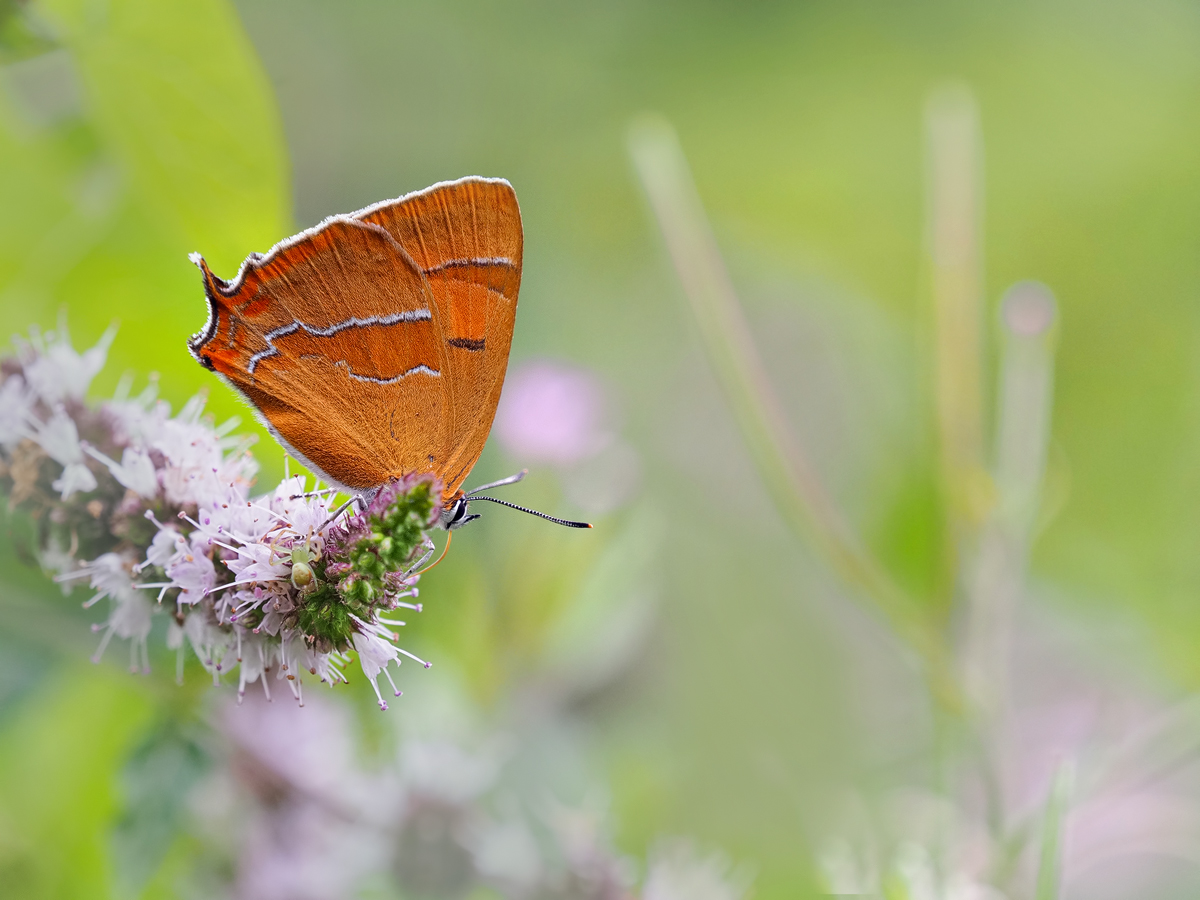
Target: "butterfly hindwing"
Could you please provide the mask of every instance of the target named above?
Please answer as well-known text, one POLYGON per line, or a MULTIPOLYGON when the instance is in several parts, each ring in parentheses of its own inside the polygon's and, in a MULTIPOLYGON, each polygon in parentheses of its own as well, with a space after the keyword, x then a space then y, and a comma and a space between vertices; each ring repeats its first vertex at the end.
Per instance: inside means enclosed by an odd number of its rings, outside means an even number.
POLYGON ((506 180, 468 178, 442 184, 397 200, 379 204, 355 214, 358 219, 384 227, 414 260, 428 281, 439 315, 446 350, 447 392, 451 400, 449 443, 440 449, 445 461, 439 469, 448 497, 453 497, 481 454, 494 417, 504 379, 513 332, 522 265, 523 239, 520 213, 514 191, 506 180))

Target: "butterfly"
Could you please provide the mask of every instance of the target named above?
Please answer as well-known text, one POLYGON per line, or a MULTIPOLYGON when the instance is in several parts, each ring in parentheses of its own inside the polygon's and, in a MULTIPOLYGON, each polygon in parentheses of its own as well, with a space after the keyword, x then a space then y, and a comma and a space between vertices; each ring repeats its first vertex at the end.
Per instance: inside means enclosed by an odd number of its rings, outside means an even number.
POLYGON ((280 445, 308 468, 345 493, 368 496, 391 479, 415 473, 433 473, 443 484, 442 524, 450 529, 471 520, 466 503, 479 497, 461 490, 488 437, 503 385, 513 333, 522 268, 523 232, 515 191, 504 179, 469 177, 442 183, 344 215, 335 215, 262 253, 249 255, 231 281, 216 277, 197 252, 188 257, 202 270, 209 320, 187 343, 194 358, 245 396, 280 445))

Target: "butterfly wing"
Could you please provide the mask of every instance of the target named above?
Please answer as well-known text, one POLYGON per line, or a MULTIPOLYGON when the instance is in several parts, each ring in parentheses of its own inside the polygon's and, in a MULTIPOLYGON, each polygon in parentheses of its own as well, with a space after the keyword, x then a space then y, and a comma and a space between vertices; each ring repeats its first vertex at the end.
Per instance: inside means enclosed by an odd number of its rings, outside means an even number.
POLYGON ((448 442, 440 446, 438 472, 444 481, 447 498, 453 498, 479 457, 491 427, 505 376, 513 332, 522 265, 523 237, 519 207, 512 186, 505 180, 471 177, 443 184, 354 213, 359 220, 383 227, 411 257, 428 281, 437 310, 445 349, 444 382, 450 404, 448 442))
POLYGON ((260 255, 251 255, 231 283, 215 277, 197 254, 192 257, 203 272, 210 321, 188 344, 200 364, 220 374, 251 401, 284 447, 332 483, 358 492, 383 484, 392 476, 421 471, 444 472, 440 448, 449 447, 451 427, 448 362, 439 310, 421 269, 385 229, 350 217, 334 217, 260 255))

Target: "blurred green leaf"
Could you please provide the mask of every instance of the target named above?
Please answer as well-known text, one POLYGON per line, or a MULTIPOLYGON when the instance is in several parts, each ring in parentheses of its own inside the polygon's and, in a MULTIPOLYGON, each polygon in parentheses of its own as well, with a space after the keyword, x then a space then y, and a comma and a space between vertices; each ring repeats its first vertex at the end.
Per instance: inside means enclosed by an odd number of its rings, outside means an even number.
POLYGON ((1059 896, 1062 867, 1064 821, 1067 814, 1074 782, 1074 763, 1068 760, 1060 763, 1052 783, 1043 816, 1036 890, 1036 900, 1056 900, 1059 896))
POLYGON ((167 4, 146 0, 97 3, 90 0, 43 0, 40 6, 59 29, 64 46, 71 51, 87 89, 88 112, 108 150, 118 159, 140 207, 153 218, 155 226, 203 251, 215 268, 236 268, 252 247, 264 249, 285 235, 288 214, 285 157, 278 116, 266 78, 231 6, 222 0, 192 0, 185 4, 167 4))
POLYGON ((92 341, 114 318, 124 324, 96 390, 108 389, 124 369, 143 377, 151 370, 171 369, 163 394, 177 403, 200 388, 214 388, 211 406, 221 418, 239 409, 240 403, 190 359, 184 342, 205 322, 206 310, 198 277, 186 254, 201 251, 216 271, 230 276, 250 251, 265 251, 291 231, 287 162, 281 125, 269 84, 231 6, 222 0, 167 4, 146 0, 43 0, 28 8, 55 38, 58 50, 0 69, 0 304, 14 329, 33 323, 51 325, 64 304, 79 344, 92 341))
POLYGON ((0 723, 4 722, 6 716, 39 682, 45 674, 50 662, 43 647, 29 646, 16 635, 0 632, 0 723))
POLYGON ((36 25, 25 12, 23 0, 0 0, 0 63, 9 62, 48 51, 53 46, 45 34, 40 33, 36 25))
POLYGON ((170 718, 160 724, 129 757, 120 775, 124 803, 123 809, 112 835, 113 862, 118 896, 138 897, 147 883, 166 858, 184 823, 190 791, 210 767, 211 759, 199 739, 176 719, 170 718))
MULTIPOLYGON (((218 271, 231 273, 252 250, 265 250, 291 230, 286 157, 279 118, 268 82, 231 6, 222 0, 167 4, 144 0, 48 0, 0 7, 0 306, 11 329, 52 325, 65 305, 77 345, 87 345, 115 318, 124 324, 96 390, 107 391, 123 371, 172 370, 162 392, 175 402, 215 382, 186 354, 185 339, 203 324, 207 309, 188 251, 202 251, 218 271)), ((4 653, 0 688, 6 708, 0 740, 0 894, 25 897, 106 897, 114 884, 126 895, 136 893, 170 855, 186 790, 203 769, 203 756, 188 736, 165 725, 148 738, 126 764, 126 754, 154 707, 136 681, 102 667, 75 667, 48 683, 36 684, 44 671, 20 653, 4 653), (122 811, 117 804, 118 772, 125 795, 122 811)), ((211 403, 220 416, 236 410, 238 402, 218 387, 211 403)), ((62 617, 61 628, 86 628, 62 617)))
POLYGON ((22 711, 12 719, 0 737, 0 894, 27 900, 64 897, 103 898, 109 896, 110 873, 105 836, 116 812, 113 775, 150 716, 151 704, 133 676, 85 663, 68 668, 28 698, 22 711))

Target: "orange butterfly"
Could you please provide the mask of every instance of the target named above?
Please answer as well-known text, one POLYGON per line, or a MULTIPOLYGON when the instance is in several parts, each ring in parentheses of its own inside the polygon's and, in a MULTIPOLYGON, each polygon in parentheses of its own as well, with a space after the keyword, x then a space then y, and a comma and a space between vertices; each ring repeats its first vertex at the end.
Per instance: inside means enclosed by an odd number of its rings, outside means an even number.
POLYGON ((522 264, 523 234, 516 194, 506 180, 466 177, 328 219, 261 254, 250 254, 231 282, 214 276, 199 253, 189 257, 202 271, 210 316, 203 330, 188 341, 193 357, 245 395, 283 448, 331 484, 351 494, 368 494, 393 478, 413 473, 434 473, 444 484, 442 525, 453 528, 477 517, 466 513, 469 499, 500 500, 464 494, 461 486, 482 452, 501 394, 513 332, 522 264))

